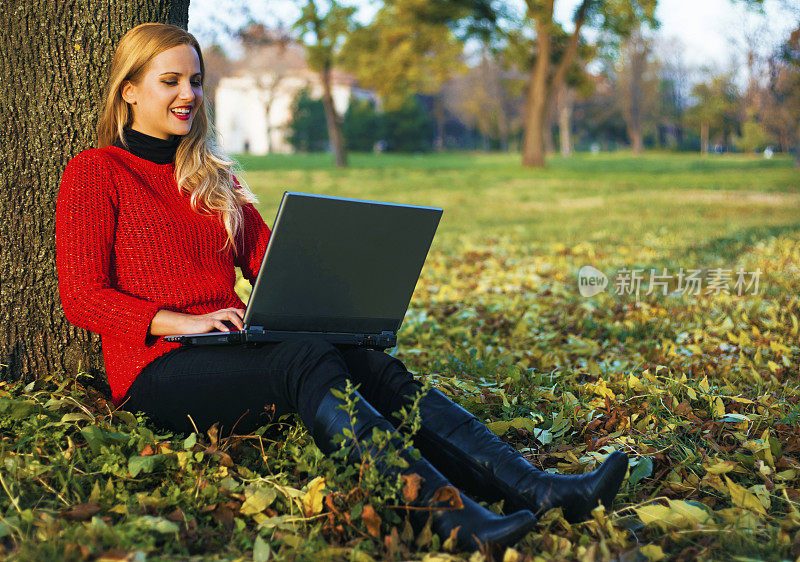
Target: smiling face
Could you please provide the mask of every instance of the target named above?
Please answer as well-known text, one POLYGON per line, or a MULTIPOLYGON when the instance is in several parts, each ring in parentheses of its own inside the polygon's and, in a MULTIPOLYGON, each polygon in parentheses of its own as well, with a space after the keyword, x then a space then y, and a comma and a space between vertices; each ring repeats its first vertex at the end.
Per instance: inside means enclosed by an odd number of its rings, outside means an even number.
POLYGON ((171 135, 187 135, 203 98, 200 61, 197 53, 191 45, 182 44, 159 53, 147 65, 143 78, 136 84, 130 81, 124 81, 121 92, 122 96, 132 109, 134 118, 130 128, 143 133, 169 141, 171 135))

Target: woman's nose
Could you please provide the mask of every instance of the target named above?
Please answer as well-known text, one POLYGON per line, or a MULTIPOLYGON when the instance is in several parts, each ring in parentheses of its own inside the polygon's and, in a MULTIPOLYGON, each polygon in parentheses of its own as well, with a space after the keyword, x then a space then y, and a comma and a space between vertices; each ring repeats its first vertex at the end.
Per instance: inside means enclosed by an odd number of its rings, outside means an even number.
POLYGON ((180 99, 188 101, 193 101, 196 96, 193 88, 190 82, 187 82, 182 85, 180 93, 180 99))

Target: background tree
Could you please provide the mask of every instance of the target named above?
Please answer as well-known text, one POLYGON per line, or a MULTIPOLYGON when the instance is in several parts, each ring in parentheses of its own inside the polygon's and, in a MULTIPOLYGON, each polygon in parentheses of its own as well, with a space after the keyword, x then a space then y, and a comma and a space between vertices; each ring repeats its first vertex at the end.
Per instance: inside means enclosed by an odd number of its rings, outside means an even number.
POLYGON ((770 78, 765 94, 764 119, 768 127, 775 131, 780 141, 782 150, 794 152, 795 166, 800 167, 800 24, 777 53, 770 60, 770 78))
POLYGON ((387 145, 387 150, 402 152, 426 152, 432 150, 436 124, 430 114, 423 108, 416 96, 411 96, 397 109, 384 112, 382 117, 387 145))
POLYGON ((321 100, 311 98, 307 89, 303 89, 298 94, 293 106, 292 117, 290 124, 291 133, 287 140, 298 152, 317 152, 326 150, 329 139, 326 123, 325 109, 321 100))
POLYGON ((322 101, 325 113, 328 134, 334 154, 336 166, 345 167, 347 163, 346 150, 341 128, 341 117, 337 114, 332 95, 332 74, 334 67, 339 61, 342 47, 348 35, 354 29, 352 19, 356 8, 343 6, 335 0, 330 1, 327 11, 323 11, 314 0, 308 0, 302 10, 302 14, 294 25, 306 42, 307 60, 308 66, 319 74, 323 92, 322 101))
POLYGON ((343 126, 343 132, 347 149, 349 150, 366 152, 374 149, 376 143, 385 136, 382 116, 377 112, 373 101, 366 99, 351 99, 344 117, 343 126))
POLYGON ((595 145, 604 150, 609 150, 627 142, 627 129, 618 100, 618 95, 606 72, 589 76, 592 86, 587 95, 581 96, 576 100, 574 111, 574 122, 579 125, 578 132, 578 142, 583 149, 591 148, 595 145))
POLYGON ((616 82, 616 88, 619 94, 618 98, 626 124, 633 154, 641 154, 643 150, 643 130, 653 128, 658 101, 659 87, 657 68, 652 55, 652 41, 644 36, 640 29, 636 29, 624 40, 614 67, 616 82))
POLYGON ((342 60, 346 68, 355 74, 361 86, 376 91, 381 98, 383 107, 389 110, 400 110, 411 95, 419 93, 433 96, 433 114, 437 123, 435 146, 441 150, 444 145, 445 110, 441 93, 441 85, 455 73, 464 71, 465 67, 461 61, 462 45, 447 25, 446 13, 452 19, 465 12, 456 4, 448 8, 435 0, 429 3, 422 4, 416 0, 387 0, 369 25, 363 26, 351 33, 343 50, 342 60))
POLYGON ((578 5, 573 18, 573 30, 569 33, 566 47, 556 61, 552 61, 554 37, 560 32, 565 33, 554 17, 555 0, 526 0, 527 13, 524 18, 535 31, 535 60, 530 71, 525 107, 525 123, 522 154, 523 166, 543 167, 545 162, 544 134, 548 105, 554 94, 562 88, 568 72, 577 55, 582 31, 586 24, 606 30, 623 37, 643 22, 654 26, 656 22, 654 15, 657 0, 584 0, 578 5))
POLYGON ((517 133, 521 124, 522 97, 521 90, 523 75, 503 60, 504 52, 494 52, 485 46, 481 51, 480 61, 464 74, 452 78, 443 89, 445 107, 467 125, 476 129, 482 137, 484 150, 490 149, 493 144, 503 150, 508 150, 511 136, 517 133))
POLYGON ((0 0, 0 144, 4 152, 0 166, 0 284, 0 324, 0 376, 5 379, 58 371, 102 373, 103 367, 99 337, 69 324, 60 305, 55 261, 54 216, 59 181, 68 160, 82 150, 92 147, 106 73, 115 45, 128 29, 145 22, 165 22, 187 28, 189 0, 140 0, 132 3, 107 0, 14 1, 0 0))
POLYGON ((730 75, 724 75, 713 78, 710 83, 699 83, 692 90, 692 96, 697 99, 697 103, 686 112, 686 122, 700 132, 701 142, 701 153, 708 154, 710 140, 716 140, 721 144, 728 145, 732 134, 736 131, 738 116, 737 107, 739 95, 730 75))

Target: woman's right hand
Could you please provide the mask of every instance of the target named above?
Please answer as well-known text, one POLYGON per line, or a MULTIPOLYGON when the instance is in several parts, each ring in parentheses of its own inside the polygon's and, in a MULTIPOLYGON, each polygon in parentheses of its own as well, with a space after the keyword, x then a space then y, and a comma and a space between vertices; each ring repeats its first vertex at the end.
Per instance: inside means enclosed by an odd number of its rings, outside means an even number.
POLYGON ((154 336, 204 333, 216 330, 227 332, 232 330, 223 322, 225 321, 232 323, 238 331, 243 329, 244 309, 231 307, 200 315, 185 314, 162 309, 158 311, 151 321, 150 334, 154 336))

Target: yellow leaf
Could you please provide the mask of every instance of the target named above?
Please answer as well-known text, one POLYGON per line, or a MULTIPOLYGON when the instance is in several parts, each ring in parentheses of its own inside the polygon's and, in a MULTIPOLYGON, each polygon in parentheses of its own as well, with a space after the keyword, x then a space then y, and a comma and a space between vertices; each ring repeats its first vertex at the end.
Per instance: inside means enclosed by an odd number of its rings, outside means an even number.
POLYGON ((726 476, 724 476, 732 501, 734 505, 757 512, 763 515, 766 515, 766 511, 760 500, 753 494, 749 492, 743 487, 733 482, 726 476))
POLYGON ((277 494, 273 488, 255 487, 245 489, 245 494, 246 498, 240 509, 240 514, 253 516, 263 511, 273 502, 277 494))
POLYGON ((641 381, 641 380, 631 373, 629 376, 628 383, 629 387, 634 390, 637 391, 646 389, 646 387, 641 381))
POLYGON ((638 508, 634 508, 637 514, 644 524, 654 523, 659 526, 665 531, 671 528, 690 528, 696 525, 701 525, 712 522, 710 514, 703 509, 681 500, 668 500, 668 506, 660 505, 649 505, 638 508))
POLYGON ((754 530, 763 528, 763 522, 750 511, 737 507, 732 508, 727 508, 715 511, 715 514, 720 516, 725 523, 732 524, 737 528, 754 530))
POLYGON ((724 474, 734 469, 738 464, 734 461, 722 460, 709 465, 703 465, 703 467, 708 473, 713 474, 724 474))
POLYGON ((650 545, 646 545, 640 548, 639 552, 647 558, 651 562, 656 562, 666 558, 660 546, 651 544, 650 545))
POLYGON ((697 386, 705 393, 709 393, 710 386, 708 382, 707 377, 704 377, 697 386))
POLYGON ((302 502, 306 516, 317 514, 322 511, 322 507, 324 495, 323 491, 325 487, 325 481, 324 477, 318 476, 311 481, 308 485, 308 490, 302 498, 302 502))
POLYGON ((717 397, 714 402, 712 409, 712 414, 717 418, 725 416, 725 409, 724 404, 721 398, 717 397))

